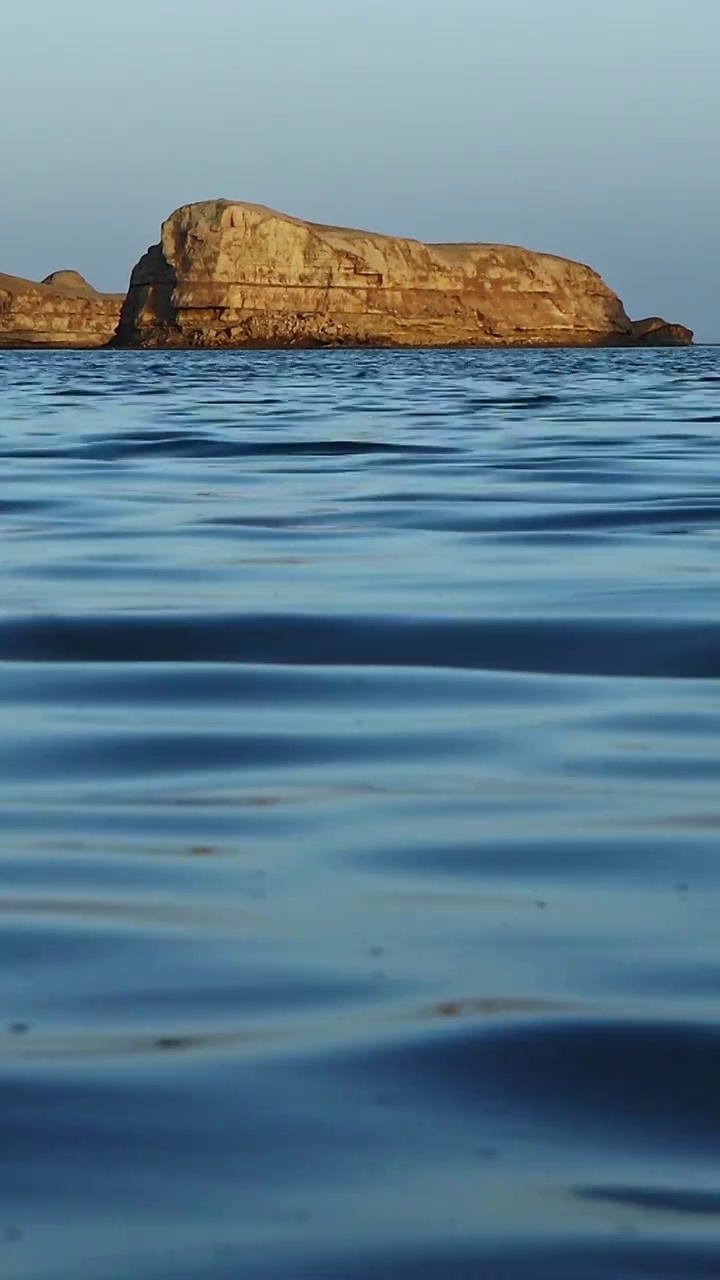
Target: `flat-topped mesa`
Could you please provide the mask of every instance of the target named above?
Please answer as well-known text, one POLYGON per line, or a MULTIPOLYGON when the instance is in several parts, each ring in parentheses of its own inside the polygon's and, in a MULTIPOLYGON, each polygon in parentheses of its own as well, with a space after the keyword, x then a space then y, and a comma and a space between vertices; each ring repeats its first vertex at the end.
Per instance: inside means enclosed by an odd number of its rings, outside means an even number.
POLYGON ((0 347, 71 347, 92 348, 108 345, 116 330, 123 300, 122 296, 97 293, 77 272, 62 271, 53 273, 40 283, 0 273, 0 347))
POLYGON ((309 223, 254 204, 217 200, 182 206, 163 224, 161 244, 151 247, 133 271, 116 339, 120 345, 223 347, 266 346, 582 346, 635 344, 633 326, 618 298, 591 268, 565 259, 512 246, 481 244, 426 244, 413 240, 309 223))

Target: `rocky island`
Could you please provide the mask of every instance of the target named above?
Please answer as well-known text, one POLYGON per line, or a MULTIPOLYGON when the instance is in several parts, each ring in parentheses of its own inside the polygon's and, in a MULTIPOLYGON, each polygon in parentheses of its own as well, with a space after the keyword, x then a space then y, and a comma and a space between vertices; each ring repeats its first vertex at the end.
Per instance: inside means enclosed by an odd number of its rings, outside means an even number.
POLYGON ((617 296, 591 268, 565 259, 512 246, 491 244, 425 244, 415 240, 306 222, 256 204, 216 200, 182 206, 163 223, 160 243, 150 248, 133 271, 115 342, 120 345, 151 347, 456 346, 460 347, 682 345, 692 343, 691 330, 656 319, 632 323, 617 296))
POLYGON ((76 271, 56 271, 39 283, 0 273, 0 347, 72 347, 89 348, 106 346, 117 330, 124 295, 99 294, 76 271))
POLYGON ((689 329, 655 317, 633 323, 618 297, 590 267, 560 257, 500 244, 437 244, 307 222, 252 203, 214 200, 181 206, 163 223, 160 243, 151 247, 134 268, 127 297, 99 293, 74 271, 57 272, 38 283, 0 274, 0 347, 203 347, 556 347, 689 345, 694 337, 689 329))

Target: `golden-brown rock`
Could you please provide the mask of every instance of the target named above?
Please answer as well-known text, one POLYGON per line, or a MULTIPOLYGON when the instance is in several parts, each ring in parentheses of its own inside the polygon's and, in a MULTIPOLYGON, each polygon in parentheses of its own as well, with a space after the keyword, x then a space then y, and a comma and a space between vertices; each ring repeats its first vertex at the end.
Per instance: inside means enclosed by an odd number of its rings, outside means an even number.
POLYGON ((117 329, 123 296, 97 293, 77 272, 62 271, 54 273, 39 283, 0 273, 0 347, 98 347, 108 344, 117 329))
POLYGON ((257 205, 220 200, 182 206, 163 224, 161 244, 151 247, 134 269, 116 340, 121 344, 145 346, 455 346, 623 345, 634 342, 633 327, 619 299, 589 267, 557 257, 510 246, 483 244, 433 244, 305 222, 257 205))

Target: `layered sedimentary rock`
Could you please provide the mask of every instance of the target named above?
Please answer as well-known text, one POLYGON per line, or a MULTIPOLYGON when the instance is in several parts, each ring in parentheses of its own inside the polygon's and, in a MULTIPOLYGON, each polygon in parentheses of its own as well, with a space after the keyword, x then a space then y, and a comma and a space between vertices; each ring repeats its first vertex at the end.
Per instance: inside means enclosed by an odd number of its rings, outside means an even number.
POLYGON ((99 347, 109 343, 118 325, 123 296, 97 293, 77 272, 63 271, 54 273, 39 283, 0 273, 0 347, 99 347))
POLYGON ((150 248, 133 271, 116 341, 139 346, 388 346, 624 345, 636 342, 633 326, 620 301, 595 271, 576 262, 511 246, 484 244, 433 244, 305 222, 257 205, 220 200, 182 206, 163 224, 161 243, 150 248))
POLYGON ((693 340, 693 332, 682 325, 667 322, 658 317, 652 317, 639 321, 633 322, 633 344, 641 346, 667 346, 690 345, 693 340))

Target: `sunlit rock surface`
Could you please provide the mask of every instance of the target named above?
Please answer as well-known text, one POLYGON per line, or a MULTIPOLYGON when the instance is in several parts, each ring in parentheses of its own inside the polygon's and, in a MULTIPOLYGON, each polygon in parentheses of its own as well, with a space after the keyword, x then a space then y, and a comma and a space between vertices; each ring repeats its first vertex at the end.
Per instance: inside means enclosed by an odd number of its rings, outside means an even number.
POLYGON ((0 347, 98 347, 108 344, 117 328, 123 296, 97 293, 76 271, 59 271, 39 283, 0 273, 0 347))
MULTIPOLYGON (((118 342, 125 345, 225 347, 246 346, 554 346, 621 345, 652 341, 649 332, 638 336, 618 297, 591 268, 573 261, 512 246, 487 244, 436 244, 305 222, 255 204, 217 200, 183 206, 163 224, 161 243, 150 248, 133 271, 118 333, 118 342)), ((662 339, 692 340, 688 330, 664 325, 662 339)))

